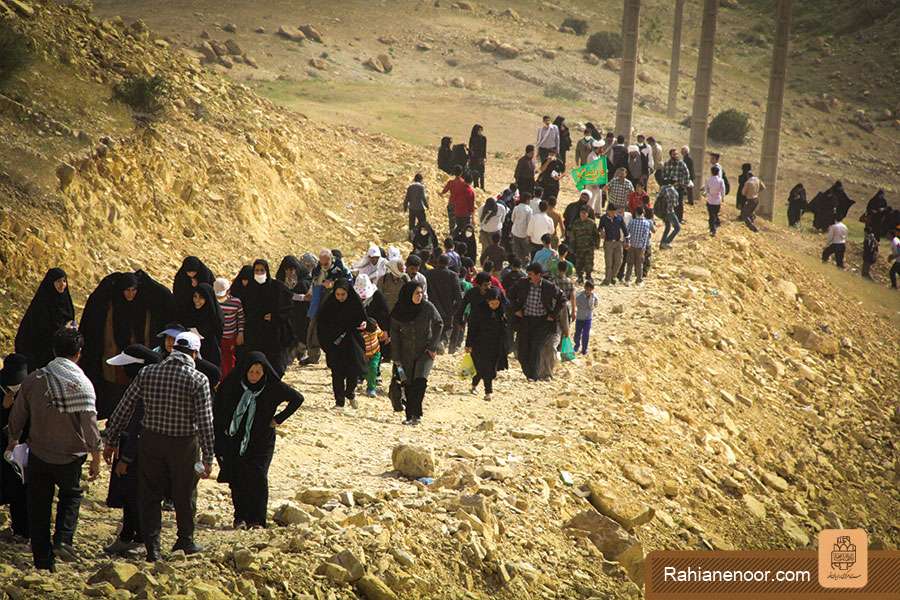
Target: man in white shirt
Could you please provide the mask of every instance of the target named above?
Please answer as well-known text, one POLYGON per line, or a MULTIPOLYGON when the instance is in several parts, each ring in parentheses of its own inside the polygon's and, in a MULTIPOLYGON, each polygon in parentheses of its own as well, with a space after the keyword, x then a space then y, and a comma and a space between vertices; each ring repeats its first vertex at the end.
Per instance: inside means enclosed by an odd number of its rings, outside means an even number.
POLYGON ((528 237, 528 228, 529 222, 533 213, 530 204, 530 194, 524 192, 520 196, 511 216, 512 220, 511 234, 512 240, 512 252, 525 264, 530 263, 530 256, 531 252, 530 243, 528 237))
POLYGON ((491 244, 493 233, 501 233, 502 226, 509 209, 501 202, 488 200, 478 211, 478 221, 480 225, 480 243, 482 248, 485 248, 491 244))
POLYGON ((828 228, 826 241, 827 245, 822 252, 822 263, 828 262, 832 254, 835 256, 835 261, 838 268, 844 269, 844 259, 846 244, 848 237, 848 229, 840 219, 828 228))
POLYGON ((710 235, 715 237, 717 228, 720 224, 719 213, 723 199, 725 195, 725 185, 720 173, 720 168, 714 165, 711 169, 711 176, 708 178, 704 188, 707 199, 708 220, 710 235))
POLYGON ((551 150, 559 154, 560 136, 558 127, 551 122, 551 118, 545 115, 543 118, 543 126, 537 130, 537 140, 536 144, 540 161, 539 164, 543 164, 551 150))
POLYGON ((530 244, 529 258, 535 253, 543 247, 542 238, 545 234, 553 235, 555 229, 555 225, 551 217, 546 213, 548 206, 545 201, 541 201, 539 208, 539 212, 532 214, 529 220, 527 232, 530 244))

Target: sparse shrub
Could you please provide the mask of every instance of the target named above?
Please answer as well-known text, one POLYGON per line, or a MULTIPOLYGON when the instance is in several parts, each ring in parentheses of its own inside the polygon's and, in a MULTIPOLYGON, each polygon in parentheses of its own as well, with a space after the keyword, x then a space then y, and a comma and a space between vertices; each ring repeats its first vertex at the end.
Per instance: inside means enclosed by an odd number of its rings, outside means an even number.
POLYGON ((587 51, 594 54, 603 59, 614 58, 622 56, 623 43, 621 35, 616 32, 596 32, 589 37, 586 45, 587 51))
POLYGON ((569 27, 578 35, 584 35, 587 33, 589 25, 587 20, 573 17, 567 17, 562 23, 561 27, 569 27))
POLYGON ((155 75, 151 77, 138 76, 132 77, 115 86, 113 95, 119 100, 130 106, 134 111, 152 116, 158 116, 163 111, 163 100, 167 92, 167 83, 161 75, 155 75))
POLYGON ((732 109, 728 109, 716 115, 711 122, 708 129, 708 134, 710 138, 723 143, 738 144, 743 144, 750 127, 749 120, 749 116, 745 113, 732 109))
POLYGON ((553 83, 546 85, 543 92, 545 97, 552 98, 559 98, 570 101, 577 101, 581 99, 581 93, 575 88, 558 83, 553 83))
POLYGON ((0 23, 0 86, 4 85, 19 71, 28 65, 32 57, 32 47, 29 39, 24 35, 14 30, 7 24, 0 23))

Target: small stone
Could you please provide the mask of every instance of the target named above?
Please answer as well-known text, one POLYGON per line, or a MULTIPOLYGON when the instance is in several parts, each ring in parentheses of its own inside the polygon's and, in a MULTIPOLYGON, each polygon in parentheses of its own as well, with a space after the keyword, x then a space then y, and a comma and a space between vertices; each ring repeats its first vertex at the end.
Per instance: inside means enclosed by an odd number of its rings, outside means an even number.
POLYGON ((392 460, 393 468, 405 476, 414 479, 422 477, 434 477, 436 468, 436 461, 433 450, 418 446, 400 444, 402 445, 395 446, 392 452, 392 460))
POLYGON ((367 600, 398 600, 398 596, 379 578, 373 575, 365 575, 356 584, 359 590, 367 600))
POLYGON ((651 487, 653 483, 652 471, 649 468, 629 463, 622 466, 623 473, 627 478, 645 489, 651 487))
POLYGON ((354 507, 356 503, 354 497, 353 491, 344 491, 339 494, 339 501, 345 506, 350 507, 354 507))
POLYGON ((303 524, 311 522, 312 517, 292 502, 288 501, 279 505, 274 512, 272 519, 277 525, 284 526, 303 524))
POLYGON ((59 189, 64 190, 71 184, 74 179, 76 172, 75 167, 67 163, 62 163, 56 168, 56 173, 59 183, 59 189))
POLYGON ((804 547, 809 545, 809 537, 800 525, 798 525, 794 519, 786 515, 784 515, 782 519, 782 529, 789 538, 799 546, 804 547))
POLYGON ((514 429, 509 432, 512 437, 517 439, 532 440, 542 439, 546 437, 547 433, 535 428, 524 428, 520 429, 514 429))
POLYGON ((227 23, 229 24, 225 24, 222 28, 224 32, 225 31, 231 33, 237 33, 237 27, 236 25, 232 23, 227 23))
POLYGON ((253 554, 249 549, 243 548, 237 548, 232 552, 232 557, 235 567, 239 571, 246 570, 252 563, 254 558, 253 554))
POLYGON ((139 572, 138 568, 130 563, 117 561, 105 564, 88 579, 87 583, 90 585, 106 582, 118 589, 125 589, 129 579, 139 572))
POLYGON ((674 498, 678 496, 679 492, 679 486, 677 481, 673 480, 665 480, 662 486, 664 495, 669 498, 674 498))
POLYGON ((321 33, 313 26, 309 24, 299 25, 299 30, 304 34, 306 38, 318 43, 323 43, 323 37, 321 33))
POLYGON ((212 513, 200 513, 196 519, 197 524, 211 527, 217 525, 218 518, 216 514, 212 513))
POLYGON ((693 281, 708 281, 712 275, 709 269, 698 266, 686 266, 681 268, 680 273, 682 276, 693 281))
POLYGON ((296 497, 297 500, 302 503, 320 507, 336 497, 335 491, 330 489, 313 487, 300 492, 296 497))
POLYGON ((766 509, 764 504, 754 496, 746 493, 742 498, 742 500, 750 513, 755 517, 762 520, 766 518, 766 509))
POLYGON ((332 582, 338 584, 346 583, 350 582, 350 575, 348 571, 342 567, 331 562, 324 562, 316 569, 315 574, 325 577, 332 582))
POLYGON ((349 578, 348 581, 353 582, 357 581, 365 575, 365 571, 364 558, 360 559, 349 550, 343 550, 328 559, 328 563, 337 565, 343 568, 347 573, 349 578))
POLYGON ((511 478, 513 474, 511 467, 491 465, 486 465, 479 468, 477 472, 479 478, 500 481, 504 481, 511 478))
POLYGON ((414 566, 415 562, 415 558, 409 553, 402 549, 398 548, 392 548, 391 553, 394 558, 401 566, 406 567, 410 567, 414 566))
POLYGON ((789 485, 786 480, 774 473, 770 472, 765 472, 760 479, 769 487, 779 492, 784 492, 789 489, 789 485))

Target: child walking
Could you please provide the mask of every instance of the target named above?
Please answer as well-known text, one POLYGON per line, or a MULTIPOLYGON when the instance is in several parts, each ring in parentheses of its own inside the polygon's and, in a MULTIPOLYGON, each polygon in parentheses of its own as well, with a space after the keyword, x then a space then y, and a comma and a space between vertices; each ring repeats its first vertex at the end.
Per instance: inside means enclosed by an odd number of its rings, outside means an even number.
POLYGON ((580 351, 582 355, 586 355, 588 346, 591 327, 593 310, 598 306, 599 300, 594 292, 594 284, 590 279, 584 282, 584 289, 576 295, 576 317, 574 338, 573 340, 576 353, 580 351))
POLYGON ((380 368, 382 355, 380 350, 381 344, 386 338, 386 333, 381 330, 374 318, 368 318, 366 329, 363 334, 365 346, 365 358, 368 365, 367 378, 367 396, 372 398, 376 397, 376 391, 380 368))

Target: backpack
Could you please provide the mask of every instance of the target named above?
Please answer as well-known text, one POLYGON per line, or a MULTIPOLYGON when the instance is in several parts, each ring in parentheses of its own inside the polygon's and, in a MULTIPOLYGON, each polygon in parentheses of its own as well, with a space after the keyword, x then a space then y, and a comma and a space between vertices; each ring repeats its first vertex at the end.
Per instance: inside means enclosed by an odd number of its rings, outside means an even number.
POLYGON ((658 199, 653 206, 653 213, 656 217, 664 220, 666 217, 666 206, 667 202, 663 202, 658 199))

